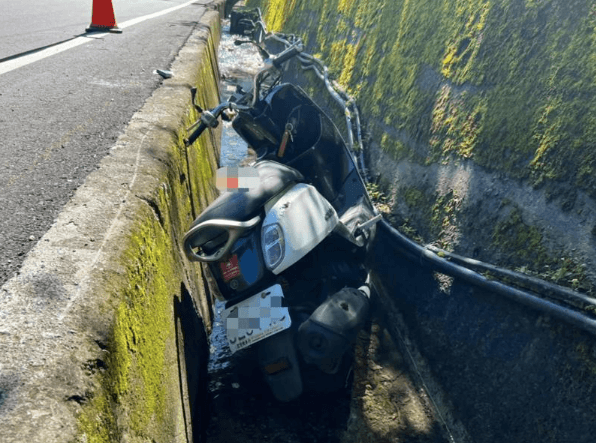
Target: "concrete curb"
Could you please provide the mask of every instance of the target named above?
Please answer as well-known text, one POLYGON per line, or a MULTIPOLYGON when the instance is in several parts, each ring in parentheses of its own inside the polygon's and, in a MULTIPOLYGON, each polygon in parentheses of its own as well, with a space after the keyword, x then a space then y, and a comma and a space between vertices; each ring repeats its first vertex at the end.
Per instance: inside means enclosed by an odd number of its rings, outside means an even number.
POLYGON ((189 87, 197 85, 204 106, 213 106, 218 100, 216 51, 224 0, 203 0, 203 17, 170 69, 176 74, 153 93, 96 171, 90 174, 49 230, 30 253, 18 274, 0 289, 0 431, 2 442, 139 441, 187 441, 189 434, 188 406, 179 390, 186 382, 180 378, 174 310, 175 302, 190 293, 206 327, 210 327, 210 305, 197 267, 190 267, 177 243, 198 211, 214 196, 210 181, 217 164, 217 138, 205 135, 186 151, 182 142, 184 128, 192 118, 189 87))

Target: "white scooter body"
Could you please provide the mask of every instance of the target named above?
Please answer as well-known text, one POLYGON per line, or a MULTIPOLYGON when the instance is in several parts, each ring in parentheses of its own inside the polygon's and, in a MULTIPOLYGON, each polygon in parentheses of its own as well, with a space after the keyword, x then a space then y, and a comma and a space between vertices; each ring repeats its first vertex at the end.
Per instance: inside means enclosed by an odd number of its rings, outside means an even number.
POLYGON ((338 223, 337 213, 330 203, 311 185, 300 183, 293 186, 286 192, 265 207, 266 213, 261 232, 262 247, 266 265, 269 270, 275 274, 279 274, 301 259, 320 243, 334 230, 338 223))

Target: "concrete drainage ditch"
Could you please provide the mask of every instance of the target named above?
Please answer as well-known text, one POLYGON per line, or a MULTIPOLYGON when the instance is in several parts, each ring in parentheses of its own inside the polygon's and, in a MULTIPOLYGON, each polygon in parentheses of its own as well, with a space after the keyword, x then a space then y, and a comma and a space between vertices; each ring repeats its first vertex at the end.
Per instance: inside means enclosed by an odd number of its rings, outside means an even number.
MULTIPOLYGON (((328 395, 306 395, 293 403, 283 404, 275 401, 250 357, 240 351, 231 358, 219 316, 224 304, 216 301, 213 328, 210 338, 209 383, 209 422, 206 439, 207 443, 220 443, 240 440, 249 443, 265 442, 304 443, 341 443, 398 441, 411 442, 448 442, 447 434, 418 376, 411 374, 411 360, 403 355, 404 348, 399 349, 384 326, 382 310, 377 310, 375 317, 361 334, 356 347, 356 363, 353 379, 347 380, 347 389, 328 395)), ((224 21, 219 50, 219 67, 222 79, 220 85, 223 97, 232 92, 237 84, 248 87, 261 62, 258 52, 249 45, 236 46, 233 42, 236 37, 229 34, 229 21, 224 21)), ((249 163, 247 146, 231 128, 231 124, 223 122, 220 167, 249 163)))

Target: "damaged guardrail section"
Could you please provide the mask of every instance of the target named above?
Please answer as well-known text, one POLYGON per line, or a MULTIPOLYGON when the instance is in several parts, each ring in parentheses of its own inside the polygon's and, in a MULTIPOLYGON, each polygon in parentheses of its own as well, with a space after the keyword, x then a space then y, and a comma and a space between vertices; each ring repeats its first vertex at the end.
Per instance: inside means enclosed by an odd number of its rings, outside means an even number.
POLYGON ((26 260, 20 272, 0 290, 0 433, 2 442, 63 442, 152 441, 189 442, 192 424, 199 419, 197 394, 202 365, 206 365, 205 331, 210 329, 211 306, 198 267, 189 267, 178 242, 196 214, 215 196, 211 178, 217 166, 217 139, 204 136, 187 150, 184 146, 185 129, 195 117, 188 90, 195 85, 201 93, 197 101, 208 108, 218 102, 217 50, 223 1, 204 2, 207 11, 171 68, 176 76, 165 81, 132 120, 98 170, 91 174, 26 260))

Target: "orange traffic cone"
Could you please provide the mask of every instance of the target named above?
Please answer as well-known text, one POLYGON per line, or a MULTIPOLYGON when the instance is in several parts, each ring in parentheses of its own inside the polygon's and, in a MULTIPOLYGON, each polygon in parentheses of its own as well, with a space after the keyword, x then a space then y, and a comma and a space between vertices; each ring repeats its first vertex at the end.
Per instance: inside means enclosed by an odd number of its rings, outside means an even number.
POLYGON ((122 31, 117 25, 111 0, 93 0, 92 20, 90 26, 86 28, 86 32, 108 31, 115 33, 121 33, 122 31))

